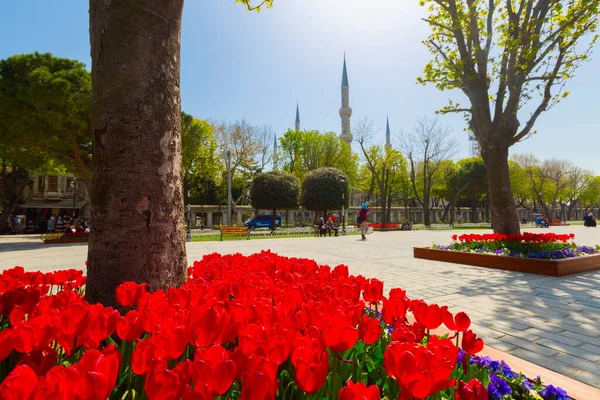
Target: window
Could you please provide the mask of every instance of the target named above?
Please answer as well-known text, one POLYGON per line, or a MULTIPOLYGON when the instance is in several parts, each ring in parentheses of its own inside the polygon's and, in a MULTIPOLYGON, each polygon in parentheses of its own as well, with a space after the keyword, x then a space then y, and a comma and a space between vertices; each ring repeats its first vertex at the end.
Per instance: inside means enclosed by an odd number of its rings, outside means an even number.
POLYGON ((58 176, 49 176, 48 179, 48 192, 58 192, 58 176))
POLYGON ((39 194, 43 194, 45 191, 45 176, 38 176, 38 184, 37 191, 39 194))

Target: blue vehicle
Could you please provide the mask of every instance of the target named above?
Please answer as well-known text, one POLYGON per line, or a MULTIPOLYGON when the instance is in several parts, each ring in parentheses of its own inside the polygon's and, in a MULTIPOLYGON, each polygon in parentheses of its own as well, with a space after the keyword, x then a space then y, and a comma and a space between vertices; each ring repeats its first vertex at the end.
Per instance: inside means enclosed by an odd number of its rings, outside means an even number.
MULTIPOLYGON (((245 226, 247 226, 249 230, 253 230, 259 228, 266 228, 273 229, 273 214, 257 214, 251 219, 245 222, 245 226)), ((281 228, 281 217, 278 213, 276 216, 276 226, 281 228)))

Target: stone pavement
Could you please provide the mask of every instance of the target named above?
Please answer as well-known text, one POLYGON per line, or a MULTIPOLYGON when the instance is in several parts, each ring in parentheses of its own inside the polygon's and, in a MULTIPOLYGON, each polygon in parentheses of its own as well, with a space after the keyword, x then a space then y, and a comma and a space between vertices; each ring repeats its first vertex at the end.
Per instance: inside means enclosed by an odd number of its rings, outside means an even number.
MULTIPOLYGON (((473 329, 489 346, 596 387, 600 387, 600 271, 586 273, 558 278, 416 259, 412 258, 412 247, 448 243, 451 234, 469 231, 425 231, 374 233, 363 243, 356 236, 317 238, 269 239, 260 240, 188 243, 188 259, 190 263, 211 252, 249 254, 266 249, 285 256, 306 257, 331 266, 347 264, 351 273, 384 280, 386 291, 395 286, 405 289, 411 298, 423 298, 428 302, 448 305, 452 312, 465 311, 473 321, 473 329)), ((47 271, 67 267, 83 267, 88 246, 80 244, 43 245, 37 237, 0 237, 0 269, 21 265, 27 269, 47 271)), ((589 245, 600 243, 600 230, 578 226, 553 228, 554 232, 575 233, 577 243, 589 245)), ((487 231, 478 230, 472 232, 483 233, 487 231)))

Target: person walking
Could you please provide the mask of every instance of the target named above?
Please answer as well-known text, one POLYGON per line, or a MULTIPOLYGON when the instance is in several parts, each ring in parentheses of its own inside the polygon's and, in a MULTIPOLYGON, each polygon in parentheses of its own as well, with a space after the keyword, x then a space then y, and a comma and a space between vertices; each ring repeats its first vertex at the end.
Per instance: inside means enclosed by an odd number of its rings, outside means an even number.
POLYGON ((53 233, 55 230, 55 226, 56 222, 55 217, 53 214, 48 221, 47 230, 48 233, 53 233))
POLYGON ((368 231, 368 224, 367 217, 370 211, 368 207, 368 203, 364 202, 361 207, 361 209, 359 213, 359 220, 360 218, 359 224, 361 235, 361 240, 366 240, 366 236, 365 236, 368 231))

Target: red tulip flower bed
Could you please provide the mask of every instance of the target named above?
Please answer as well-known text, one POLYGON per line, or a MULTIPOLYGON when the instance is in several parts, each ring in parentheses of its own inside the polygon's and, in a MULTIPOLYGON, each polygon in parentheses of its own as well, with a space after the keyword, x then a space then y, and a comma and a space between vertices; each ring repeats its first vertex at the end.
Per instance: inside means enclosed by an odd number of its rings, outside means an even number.
POLYGON ((0 274, 0 399, 185 399, 368 399, 487 399, 511 389, 527 400, 544 387, 539 383, 527 386, 522 376, 503 377, 500 363, 492 373, 487 362, 475 356, 483 347, 483 342, 469 329, 470 321, 465 313, 451 314, 447 308, 408 299, 401 289, 392 289, 387 297, 383 296, 383 282, 350 275, 346 266, 320 266, 311 260, 280 257, 268 251, 250 256, 212 254, 190 267, 188 282, 181 288, 149 293, 144 285, 127 282, 116 288, 116 298, 124 311, 85 302, 83 293, 86 279, 80 270, 29 273, 18 267, 0 274), (428 333, 443 324, 454 333, 449 337, 439 337, 428 333), (416 321, 409 324, 406 313, 412 313, 416 321))
POLYGON ((543 233, 539 234, 524 232, 526 233, 515 235, 493 234, 468 234, 452 236, 453 243, 447 246, 439 245, 434 245, 433 248, 441 250, 476 253, 491 254, 505 256, 539 259, 561 259, 599 253, 599 246, 579 246, 573 242, 575 234, 567 234, 543 233))

